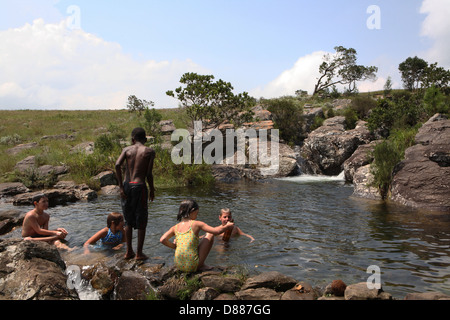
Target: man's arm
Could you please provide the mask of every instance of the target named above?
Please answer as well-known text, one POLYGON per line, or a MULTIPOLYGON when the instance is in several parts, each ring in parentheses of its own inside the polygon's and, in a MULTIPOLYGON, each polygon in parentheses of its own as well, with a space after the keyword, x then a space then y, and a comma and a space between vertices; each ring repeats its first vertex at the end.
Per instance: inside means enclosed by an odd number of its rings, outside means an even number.
POLYGON ((147 172, 147 179, 149 186, 150 190, 149 195, 149 199, 153 202, 155 196, 154 193, 155 190, 154 185, 153 172, 153 168, 155 156, 156 155, 154 150, 152 149, 151 148, 150 158, 148 167, 147 172))
POLYGON ((120 194, 123 199, 127 198, 126 197, 126 196, 123 189, 123 185, 122 166, 123 164, 126 159, 126 154, 124 149, 119 157, 115 165, 116 176, 119 186, 120 190, 120 194))

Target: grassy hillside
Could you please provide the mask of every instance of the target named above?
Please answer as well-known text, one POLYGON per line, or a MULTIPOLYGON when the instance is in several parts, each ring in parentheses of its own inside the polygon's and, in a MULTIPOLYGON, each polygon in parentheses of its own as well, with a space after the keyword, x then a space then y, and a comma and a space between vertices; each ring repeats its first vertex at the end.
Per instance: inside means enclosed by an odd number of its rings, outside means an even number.
MULTIPOLYGON (((0 110, 0 182, 9 182, 18 181, 30 183, 30 179, 39 179, 39 177, 31 177, 34 173, 19 174, 14 168, 16 163, 31 155, 36 156, 38 166, 43 165, 67 165, 72 169, 68 178, 80 183, 87 183, 94 187, 91 177, 105 170, 112 170, 121 150, 120 141, 131 141, 130 134, 133 128, 142 125, 143 119, 127 110, 87 111, 48 111, 30 110, 8 111, 0 110), (102 149, 89 156, 79 153, 70 153, 71 149, 78 144, 90 141, 111 143, 112 147, 102 149), (5 151, 19 144, 31 143, 36 142, 38 147, 20 152, 16 155, 8 155, 5 151)), ((172 165, 169 152, 158 149, 157 157, 154 170, 155 178, 155 185, 161 187, 170 187, 211 181, 209 169, 203 166, 197 166, 190 168, 172 165)), ((158 111, 163 115, 163 120, 172 119, 178 128, 186 128, 184 112, 178 109, 163 109, 158 111)))

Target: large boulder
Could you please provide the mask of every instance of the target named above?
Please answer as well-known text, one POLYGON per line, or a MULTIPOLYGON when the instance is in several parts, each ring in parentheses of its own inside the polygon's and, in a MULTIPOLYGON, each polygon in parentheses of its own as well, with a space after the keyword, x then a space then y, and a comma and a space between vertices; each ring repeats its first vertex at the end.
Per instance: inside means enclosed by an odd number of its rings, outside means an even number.
POLYGON ((346 130, 344 124, 345 118, 341 117, 336 117, 326 120, 323 126, 310 133, 301 149, 301 154, 306 163, 309 168, 308 173, 331 175, 339 175, 343 170, 343 163, 352 156, 356 149, 361 145, 368 144, 371 140, 371 135, 364 121, 359 121, 355 129, 351 130, 346 130))
POLYGON ((19 210, 3 210, 5 211, 0 211, 0 235, 3 235, 8 233, 15 228, 22 225, 26 212, 19 210))
POLYGON ((44 242, 38 242, 18 240, 0 240, 0 299, 11 300, 78 300, 78 296, 74 290, 70 290, 67 285, 67 277, 65 274, 65 264, 55 246, 50 245, 44 242))
POLYGON ((416 144, 405 151, 405 160, 398 164, 394 170, 394 174, 391 189, 391 200, 411 207, 450 211, 450 121, 441 117, 435 116, 423 125, 416 136, 416 144))

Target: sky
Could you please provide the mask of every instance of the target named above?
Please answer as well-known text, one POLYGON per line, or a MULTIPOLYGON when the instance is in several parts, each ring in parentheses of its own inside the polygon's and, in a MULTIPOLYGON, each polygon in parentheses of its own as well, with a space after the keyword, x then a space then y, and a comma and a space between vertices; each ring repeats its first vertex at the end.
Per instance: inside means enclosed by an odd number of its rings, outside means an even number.
POLYGON ((247 92, 256 98, 271 98, 294 94, 297 89, 307 90, 311 94, 319 74, 318 70, 325 54, 334 52, 334 47, 341 46, 357 50, 358 64, 378 66, 377 80, 358 83, 360 92, 381 90, 390 75, 396 88, 402 88, 398 65, 409 57, 416 56, 450 69, 450 0, 317 0, 127 0, 0 0, 0 109, 97 109, 124 109, 129 95, 155 102, 155 108, 170 108, 178 106, 178 101, 166 95, 166 91, 180 87, 180 77, 187 72, 212 75, 232 84, 236 93, 247 92))

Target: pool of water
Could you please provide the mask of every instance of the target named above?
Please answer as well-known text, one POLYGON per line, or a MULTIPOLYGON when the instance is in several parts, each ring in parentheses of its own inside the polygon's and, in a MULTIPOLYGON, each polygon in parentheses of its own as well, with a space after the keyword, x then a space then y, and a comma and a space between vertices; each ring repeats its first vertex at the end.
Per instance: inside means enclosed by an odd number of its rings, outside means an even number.
MULTIPOLYGON (((173 264, 173 251, 158 242, 163 233, 176 223, 176 215, 181 201, 188 198, 196 199, 200 207, 198 219, 214 227, 220 224, 218 217, 221 208, 226 207, 231 209, 237 226, 255 238, 254 243, 245 237, 233 239, 227 246, 217 240, 206 262, 209 265, 240 265, 252 271, 279 271, 300 281, 307 281, 313 285, 323 286, 338 278, 349 284, 364 282, 372 275, 366 272, 369 266, 378 266, 381 271, 381 282, 385 291, 400 299, 410 292, 440 291, 450 295, 450 213, 425 212, 387 203, 352 198, 353 186, 344 183, 343 177, 328 177, 301 176, 255 183, 221 184, 212 187, 157 190, 155 202, 150 205, 150 214, 144 253, 169 265, 173 264)), ((50 229, 62 226, 69 230, 68 245, 81 247, 88 238, 106 225, 106 215, 113 211, 121 212, 119 197, 101 196, 93 202, 84 202, 48 209, 51 218, 50 229)), ((81 249, 72 254, 83 254, 81 249)))

